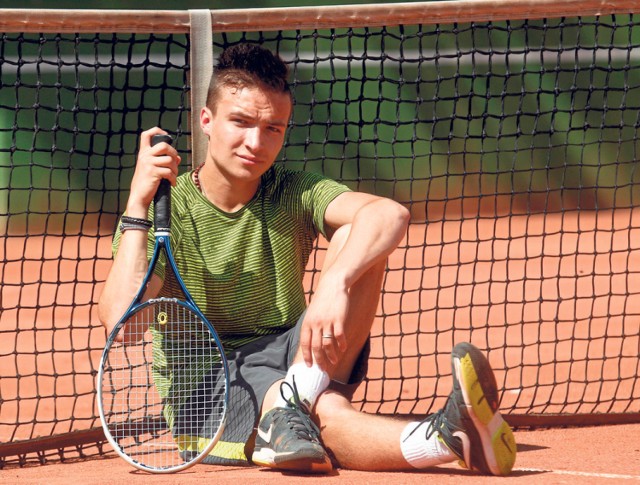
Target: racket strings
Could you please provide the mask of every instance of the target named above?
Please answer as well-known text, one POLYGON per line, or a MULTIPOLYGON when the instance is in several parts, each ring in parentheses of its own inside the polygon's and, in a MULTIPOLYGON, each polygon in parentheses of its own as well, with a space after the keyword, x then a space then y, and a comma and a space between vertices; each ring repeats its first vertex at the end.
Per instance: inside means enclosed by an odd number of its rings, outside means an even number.
POLYGON ((175 300, 161 298, 134 313, 121 328, 126 342, 111 346, 103 366, 102 390, 104 414, 110 432, 120 451, 145 468, 156 470, 180 467, 194 459, 216 438, 224 419, 226 391, 223 360, 220 347, 199 315, 175 300))

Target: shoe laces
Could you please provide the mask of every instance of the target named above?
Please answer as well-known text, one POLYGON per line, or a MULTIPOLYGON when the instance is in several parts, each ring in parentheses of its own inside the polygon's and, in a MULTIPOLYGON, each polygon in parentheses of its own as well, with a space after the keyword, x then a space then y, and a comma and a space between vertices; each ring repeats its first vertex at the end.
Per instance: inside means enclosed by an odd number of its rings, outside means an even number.
POLYGON ((418 423, 412 431, 405 437, 405 441, 417 431, 423 424, 427 424, 425 434, 425 438, 428 439, 437 431, 440 431, 444 424, 446 418, 444 416, 444 409, 441 409, 436 412, 428 416, 418 423))
MULTIPOLYGON (((452 422, 451 415, 455 413, 456 417, 459 413, 453 400, 450 394, 443 408, 425 418, 408 434, 405 440, 415 433, 423 424, 426 424, 425 437, 428 441, 437 431, 449 446, 459 443, 459 439, 452 434, 461 428, 452 422)), ((457 454, 459 450, 451 450, 457 454)))
POLYGON ((294 378, 292 384, 285 381, 281 383, 280 390, 281 395, 287 402, 287 408, 283 408, 288 412, 283 417, 287 422, 291 430, 293 430, 298 437, 306 440, 319 442, 319 429, 310 417, 308 409, 299 396, 298 390, 294 378), (288 399, 284 394, 287 387, 292 394, 288 399))

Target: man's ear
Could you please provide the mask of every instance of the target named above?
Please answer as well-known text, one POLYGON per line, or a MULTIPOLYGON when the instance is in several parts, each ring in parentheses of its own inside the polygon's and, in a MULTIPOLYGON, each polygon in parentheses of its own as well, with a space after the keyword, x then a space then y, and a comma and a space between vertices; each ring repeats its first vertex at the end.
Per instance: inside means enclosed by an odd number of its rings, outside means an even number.
POLYGON ((213 120, 213 115, 211 111, 208 107, 202 107, 200 114, 200 126, 205 135, 209 137, 212 128, 213 120))

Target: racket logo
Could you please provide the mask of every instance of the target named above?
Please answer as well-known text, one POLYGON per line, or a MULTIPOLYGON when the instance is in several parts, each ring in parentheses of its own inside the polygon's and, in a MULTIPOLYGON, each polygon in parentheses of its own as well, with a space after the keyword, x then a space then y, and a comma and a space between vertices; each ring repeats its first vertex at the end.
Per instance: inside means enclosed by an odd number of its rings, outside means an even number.
POLYGON ((162 311, 160 312, 159 312, 157 316, 157 320, 158 324, 163 325, 167 324, 168 320, 168 316, 166 312, 162 311))

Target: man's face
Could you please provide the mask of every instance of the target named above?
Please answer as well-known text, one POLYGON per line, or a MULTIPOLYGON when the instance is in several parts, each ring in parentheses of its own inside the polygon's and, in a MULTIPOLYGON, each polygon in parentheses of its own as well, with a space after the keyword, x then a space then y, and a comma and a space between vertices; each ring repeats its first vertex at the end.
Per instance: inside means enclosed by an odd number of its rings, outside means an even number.
POLYGON ((221 90, 214 112, 205 107, 201 119, 201 124, 204 131, 209 137, 208 158, 212 159, 217 170, 229 183, 240 182, 253 182, 259 179, 273 164, 282 147, 292 107, 290 96, 286 93, 282 93, 256 87, 235 88, 224 86, 221 90))

